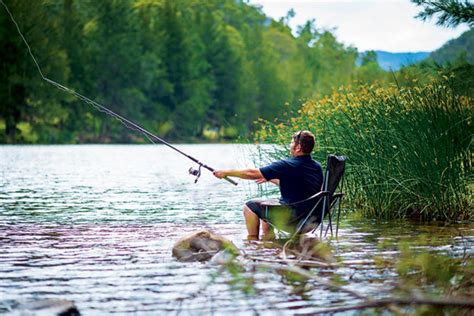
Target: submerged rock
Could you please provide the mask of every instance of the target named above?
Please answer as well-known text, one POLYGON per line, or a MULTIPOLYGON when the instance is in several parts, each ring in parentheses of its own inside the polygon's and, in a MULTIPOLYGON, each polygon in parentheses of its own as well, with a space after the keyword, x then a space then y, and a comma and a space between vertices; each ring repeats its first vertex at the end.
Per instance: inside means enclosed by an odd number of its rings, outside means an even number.
POLYGON ((318 238, 311 238, 303 236, 301 238, 287 243, 283 246, 282 251, 279 256, 285 258, 289 255, 293 256, 296 260, 320 260, 329 263, 335 262, 332 252, 332 250, 328 244, 320 241, 318 238))
POLYGON ((18 307, 18 311, 22 313, 19 315, 33 315, 38 316, 42 315, 73 316, 80 316, 80 313, 73 301, 62 299, 47 299, 43 300, 37 301, 22 304, 18 307))
POLYGON ((177 260, 185 262, 200 261, 208 261, 219 252, 226 249, 226 256, 232 254, 234 258, 239 252, 238 248, 229 240, 208 230, 203 230, 183 237, 175 243, 172 250, 172 254, 177 260))
POLYGON ((212 265, 224 265, 228 264, 234 260, 236 256, 236 253, 232 250, 225 249, 216 253, 208 262, 212 265))

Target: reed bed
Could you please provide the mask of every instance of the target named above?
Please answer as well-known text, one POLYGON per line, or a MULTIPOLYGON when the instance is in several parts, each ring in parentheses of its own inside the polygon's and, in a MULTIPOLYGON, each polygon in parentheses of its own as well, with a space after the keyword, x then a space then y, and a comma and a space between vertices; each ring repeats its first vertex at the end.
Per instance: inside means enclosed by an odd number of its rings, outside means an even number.
POLYGON ((345 192, 351 209, 360 211, 364 216, 371 218, 408 218, 449 221, 472 219, 473 201, 473 121, 474 107, 472 98, 456 94, 449 77, 423 86, 401 87, 396 86, 382 87, 376 85, 354 88, 341 88, 330 96, 317 101, 308 99, 297 113, 289 114, 287 119, 271 122, 259 120, 260 128, 256 136, 260 142, 276 144, 275 148, 264 153, 264 160, 286 157, 291 134, 301 129, 312 130, 316 137, 316 145, 313 157, 323 162, 329 152, 348 156, 345 186, 345 192))

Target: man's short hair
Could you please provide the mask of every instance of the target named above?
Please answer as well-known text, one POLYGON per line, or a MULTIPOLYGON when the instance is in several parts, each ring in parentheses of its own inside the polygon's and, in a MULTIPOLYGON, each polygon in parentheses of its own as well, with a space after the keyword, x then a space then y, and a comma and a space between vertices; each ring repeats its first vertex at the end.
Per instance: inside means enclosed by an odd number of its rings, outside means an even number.
POLYGON ((313 134, 309 131, 305 130, 300 131, 293 134, 293 139, 296 145, 300 144, 302 149, 303 154, 310 154, 312 151, 315 145, 315 139, 313 134))

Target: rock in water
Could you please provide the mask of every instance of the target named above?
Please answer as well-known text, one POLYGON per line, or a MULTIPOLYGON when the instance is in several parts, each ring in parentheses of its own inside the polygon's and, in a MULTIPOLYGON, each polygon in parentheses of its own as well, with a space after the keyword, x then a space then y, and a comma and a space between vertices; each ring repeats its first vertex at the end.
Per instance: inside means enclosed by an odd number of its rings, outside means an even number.
POLYGON ((331 247, 326 243, 322 242, 316 238, 308 238, 303 236, 299 239, 297 239, 292 242, 290 242, 283 247, 282 251, 278 256, 285 258, 289 255, 294 256, 294 259, 301 260, 318 260, 323 261, 327 263, 331 263, 335 261, 333 256, 331 247))
POLYGON ((71 316, 80 316, 80 313, 75 305, 72 301, 61 299, 45 299, 20 305, 18 309, 21 311, 21 315, 33 315, 37 316, 44 315, 71 316))
POLYGON ((233 261, 236 256, 236 254, 231 250, 224 249, 224 250, 217 252, 208 262, 212 265, 224 265, 228 264, 233 261))
POLYGON ((225 249, 229 252, 234 254, 234 256, 238 255, 239 251, 237 247, 229 240, 212 232, 207 230, 203 230, 183 237, 175 243, 172 250, 172 254, 177 260, 185 262, 198 261, 206 261, 212 258, 218 252, 225 249))

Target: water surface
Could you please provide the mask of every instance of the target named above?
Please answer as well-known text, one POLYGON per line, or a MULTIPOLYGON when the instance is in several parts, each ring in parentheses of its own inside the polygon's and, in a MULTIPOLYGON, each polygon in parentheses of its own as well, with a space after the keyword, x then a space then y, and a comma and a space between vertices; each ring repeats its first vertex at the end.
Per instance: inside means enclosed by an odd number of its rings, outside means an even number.
MULTIPOLYGON (((245 243, 245 226, 241 216, 241 205, 245 200, 258 194, 257 186, 251 182, 240 181, 237 187, 213 177, 211 173, 204 169, 197 185, 187 171, 194 164, 163 145, 77 145, 73 146, 0 146, 0 313, 11 312, 20 303, 51 298, 72 299, 84 315, 99 315, 113 313, 118 315, 167 313, 172 314, 261 314, 266 315, 311 314, 328 307, 356 304, 358 300, 343 292, 330 291, 315 283, 294 282, 273 271, 247 272, 253 279, 253 287, 257 294, 249 294, 236 287, 232 275, 218 267, 200 263, 180 263, 171 258, 171 247, 177 239, 188 233, 207 228, 225 236, 247 253, 255 256, 274 258, 275 250, 261 248, 259 244, 245 243)), ((345 287, 374 298, 390 296, 396 274, 391 268, 380 269, 372 262, 375 256, 392 258, 398 254, 395 250, 383 250, 376 246, 383 240, 396 241, 422 234, 435 234, 441 241, 429 250, 446 253, 454 257, 473 253, 474 225, 426 225, 404 222, 379 222, 346 219, 342 222, 339 241, 331 241, 336 257, 350 264, 343 268, 313 270, 319 276, 337 276, 349 282, 345 287)), ((240 168, 254 166, 247 155, 251 147, 239 145, 178 145, 181 149, 215 168, 240 168)))

